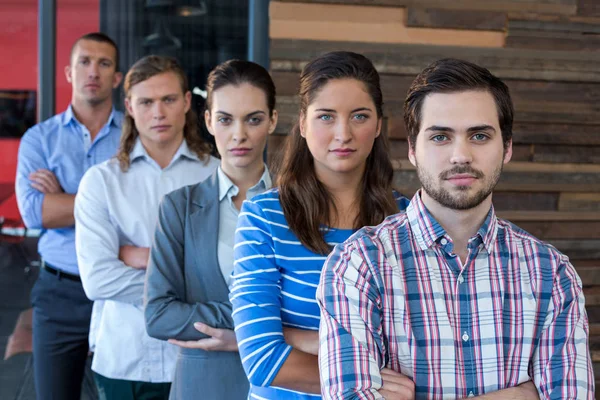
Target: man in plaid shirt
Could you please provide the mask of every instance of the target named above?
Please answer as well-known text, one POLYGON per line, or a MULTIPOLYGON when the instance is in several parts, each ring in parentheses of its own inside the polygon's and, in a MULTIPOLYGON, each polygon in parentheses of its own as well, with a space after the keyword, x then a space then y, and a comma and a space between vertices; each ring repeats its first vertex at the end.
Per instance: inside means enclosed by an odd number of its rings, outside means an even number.
POLYGON ((317 294, 321 312, 319 361, 323 399, 453 399, 479 396, 483 399, 594 399, 594 379, 588 345, 588 324, 581 281, 567 257, 554 248, 506 221, 497 218, 492 205, 492 193, 504 166, 511 159, 513 107, 507 86, 486 69, 465 61, 446 59, 431 64, 414 80, 403 108, 409 143, 409 159, 416 168, 422 185, 405 212, 389 217, 380 226, 362 229, 333 251, 324 266, 317 294))

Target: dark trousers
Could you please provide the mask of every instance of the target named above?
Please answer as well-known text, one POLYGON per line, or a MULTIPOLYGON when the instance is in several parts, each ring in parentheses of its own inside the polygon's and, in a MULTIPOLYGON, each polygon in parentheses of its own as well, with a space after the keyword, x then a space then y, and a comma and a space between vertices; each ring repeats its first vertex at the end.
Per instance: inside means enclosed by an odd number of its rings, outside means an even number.
POLYGON ((86 297, 81 282, 70 280, 62 276, 54 275, 41 268, 39 276, 31 292, 31 300, 33 308, 33 318, 32 322, 33 336, 33 358, 36 395, 37 400, 76 400, 80 398, 82 381, 89 349, 88 340, 90 322, 93 303, 86 297))
POLYGON ((156 383, 133 381, 108 378, 97 373, 94 373, 99 395, 99 400, 168 400, 171 383, 156 383))

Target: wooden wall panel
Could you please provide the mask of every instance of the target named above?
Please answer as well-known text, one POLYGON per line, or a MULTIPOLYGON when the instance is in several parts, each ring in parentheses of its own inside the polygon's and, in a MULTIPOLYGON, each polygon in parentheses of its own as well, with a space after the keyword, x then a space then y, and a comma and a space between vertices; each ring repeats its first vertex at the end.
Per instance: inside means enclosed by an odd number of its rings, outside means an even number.
POLYGON ((307 0, 301 1, 281 0, 271 2, 271 68, 278 90, 279 127, 269 140, 269 162, 279 156, 286 136, 298 116, 298 74, 307 61, 330 50, 348 50, 362 53, 371 59, 380 73, 384 100, 384 132, 390 137, 390 150, 395 170, 395 185, 405 194, 411 196, 420 188, 415 169, 407 159, 408 146, 403 117, 403 101, 415 75, 435 60, 447 57, 466 59, 488 68, 508 85, 514 102, 513 159, 505 168, 493 198, 497 213, 540 239, 548 241, 569 256, 584 284, 592 336, 590 342, 596 370, 600 371, 600 0, 590 0, 307 0))
POLYGON ((381 74, 416 75, 428 65, 441 58, 451 57, 464 59, 487 67, 500 78, 507 79, 538 80, 600 83, 600 54, 590 52, 584 53, 561 51, 534 51, 519 49, 493 48, 474 48, 470 47, 402 44, 393 44, 306 40, 296 39, 271 39, 271 68, 280 71, 300 71, 307 61, 326 52, 337 50, 347 50, 361 53, 370 58, 381 74))
POLYGON ((375 43, 408 43, 462 46, 495 47, 502 47, 504 43, 504 36, 503 32, 483 31, 476 32, 457 29, 447 29, 411 28, 406 25, 406 12, 403 8, 316 4, 289 3, 273 2, 270 8, 270 37, 275 39, 296 39, 329 40, 375 43))
MULTIPOLYGON (((446 0, 303 0, 302 3, 318 4, 359 5, 401 7, 409 7, 413 6, 418 7, 457 10, 495 11, 504 12, 533 12, 543 14, 572 15, 577 14, 577 0, 471 0, 452 1, 446 0)), ((298 0, 278 0, 282 3, 293 3, 298 2, 298 0)), ((592 2, 596 0, 579 0, 582 2, 592 2)), ((593 8, 593 4, 588 7, 593 8)))
POLYGON ((440 28, 451 29, 486 30, 503 31, 506 24, 506 13, 489 11, 452 10, 410 7, 407 13, 407 26, 412 27, 440 28))

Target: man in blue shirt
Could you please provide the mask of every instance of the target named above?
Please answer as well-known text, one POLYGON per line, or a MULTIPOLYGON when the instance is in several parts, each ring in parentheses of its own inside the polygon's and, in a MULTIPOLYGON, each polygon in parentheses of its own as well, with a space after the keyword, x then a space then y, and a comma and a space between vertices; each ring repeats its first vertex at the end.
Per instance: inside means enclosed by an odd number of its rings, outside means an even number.
POLYGON ((74 201, 81 178, 90 167, 114 156, 118 148, 123 115, 112 107, 112 90, 120 84, 123 75, 118 71, 118 48, 112 39, 101 33, 90 33, 79 38, 73 46, 69 65, 64 68, 67 80, 72 86, 72 100, 66 111, 36 125, 27 131, 23 137, 19 149, 16 182, 16 194, 23 221, 28 228, 44 229, 38 247, 42 260, 40 274, 31 294, 33 310, 33 334, 34 374, 37 399, 79 399, 84 371, 89 348, 90 321, 93 303, 85 296, 80 279, 75 250, 74 201))

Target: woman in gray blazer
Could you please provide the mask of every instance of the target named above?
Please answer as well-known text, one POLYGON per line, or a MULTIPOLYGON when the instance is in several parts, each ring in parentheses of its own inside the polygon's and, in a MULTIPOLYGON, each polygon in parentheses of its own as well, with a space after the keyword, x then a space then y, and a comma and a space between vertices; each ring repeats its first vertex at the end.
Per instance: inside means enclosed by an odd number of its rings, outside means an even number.
POLYGON ((145 298, 145 317, 147 333, 152 337, 168 341, 179 346, 180 350, 169 399, 223 399, 234 400, 247 398, 249 385, 237 350, 229 299, 228 280, 233 267, 233 246, 238 213, 243 201, 270 188, 271 180, 263 159, 267 138, 275 129, 277 118, 275 107, 275 86, 269 74, 263 67, 249 61, 231 60, 216 67, 208 76, 205 119, 208 130, 214 137, 221 159, 221 164, 215 173, 204 182, 179 189, 165 196, 160 206, 159 217, 146 275, 145 298))

